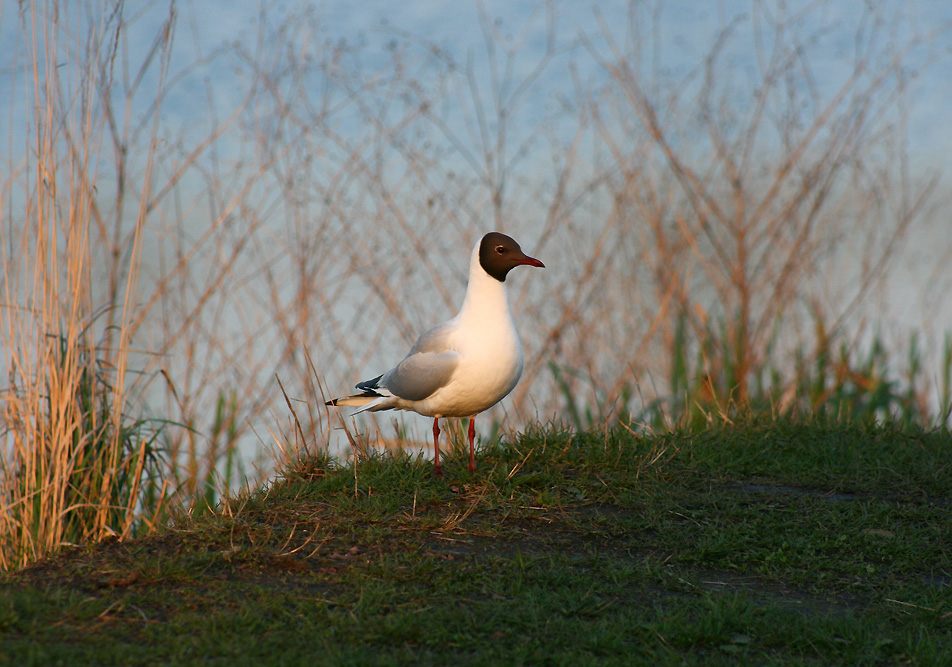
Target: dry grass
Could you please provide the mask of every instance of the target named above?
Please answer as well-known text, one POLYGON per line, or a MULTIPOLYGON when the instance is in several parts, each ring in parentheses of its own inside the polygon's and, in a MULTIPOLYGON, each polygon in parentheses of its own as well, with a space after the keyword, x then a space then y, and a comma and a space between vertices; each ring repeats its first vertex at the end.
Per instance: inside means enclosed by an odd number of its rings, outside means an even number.
MULTIPOLYGON (((22 17, 25 27, 45 36, 29 44, 26 83, 35 112, 30 121, 27 157, 12 180, 24 190, 7 194, 10 210, 18 210, 3 228, 3 307, 0 311, 8 385, 3 396, 4 448, 0 471, 0 570, 24 564, 64 544, 98 540, 107 535, 128 536, 138 518, 149 525, 162 510, 168 488, 157 475, 156 432, 149 423, 125 412, 135 391, 130 361, 142 238, 152 166, 151 154, 144 159, 138 215, 115 232, 126 234, 124 271, 112 273, 112 299, 97 311, 93 276, 97 273, 103 221, 97 195, 106 120, 97 101, 102 89, 100 57, 112 47, 108 20, 85 31, 71 31, 67 18, 48 15, 51 6, 33 6, 22 17), (92 57, 60 68, 62 54, 78 52, 92 57)), ((169 24, 157 39, 162 80, 170 41, 169 24)), ((154 144, 158 117, 151 124, 154 144)))
MULTIPOLYGON (((889 32, 909 17, 873 7, 852 27, 859 46, 830 91, 817 88, 817 50, 830 26, 806 20, 818 13, 788 15, 770 3, 756 3, 752 18, 722 24, 688 70, 669 73, 660 64, 667 45, 649 26, 662 4, 630 3, 630 21, 564 42, 556 6, 546 4, 512 34, 475 4, 485 49, 463 62, 423 37, 393 29, 393 46, 382 60, 357 44, 321 41, 318 13, 293 7, 281 20, 263 12, 255 38, 202 53, 185 66, 174 65, 176 15, 170 10, 144 52, 127 47, 150 24, 112 0, 95 9, 39 0, 21 7, 24 41, 11 71, 30 75, 11 87, 30 91, 27 131, 14 129, 2 193, 4 266, 2 319, 6 377, 2 471, 3 512, 4 566, 24 561, 67 541, 128 534, 171 504, 200 507, 239 482, 266 440, 285 459, 321 451, 341 426, 322 412, 323 387, 342 388, 392 362, 426 326, 452 315, 461 299, 471 245, 487 229, 507 230, 548 266, 543 280, 514 279, 510 288, 528 364, 515 393, 491 413, 495 428, 571 412, 580 426, 650 414, 670 423, 700 405, 710 414, 724 414, 756 395, 786 406, 802 406, 840 386, 866 334, 860 306, 881 287, 911 230, 930 218, 935 180, 913 178, 904 125, 911 79, 935 58, 920 56, 937 33, 889 32), (751 80, 740 81, 725 61, 744 29, 758 35, 751 80), (83 535, 66 537, 62 523, 78 508, 98 508, 83 535), (202 115, 182 117, 181 98, 203 98, 202 115), (233 75, 227 92, 203 78, 211 72, 233 75), (69 496, 92 485, 104 491, 98 496, 69 496), (95 485, 77 482, 76 474, 102 475, 95 485), (83 458, 94 442, 100 459, 83 458)), ((353 447, 389 438, 389 423, 344 430, 353 447)))

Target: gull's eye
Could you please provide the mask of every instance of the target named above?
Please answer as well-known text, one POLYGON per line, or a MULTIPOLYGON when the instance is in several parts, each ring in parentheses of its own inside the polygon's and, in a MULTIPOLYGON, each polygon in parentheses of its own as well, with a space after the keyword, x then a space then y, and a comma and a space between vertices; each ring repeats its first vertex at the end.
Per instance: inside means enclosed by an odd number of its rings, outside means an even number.
POLYGON ((505 254, 506 250, 505 246, 501 245, 497 245, 495 248, 495 252, 500 255, 501 255, 505 254))

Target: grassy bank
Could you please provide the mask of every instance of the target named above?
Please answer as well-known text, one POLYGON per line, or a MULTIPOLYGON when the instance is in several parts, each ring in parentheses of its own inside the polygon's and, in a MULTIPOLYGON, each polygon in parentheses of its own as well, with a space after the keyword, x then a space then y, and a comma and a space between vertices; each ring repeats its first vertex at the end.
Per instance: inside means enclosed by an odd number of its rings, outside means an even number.
POLYGON ((3 579, 0 587, 0 664, 226 663, 419 664, 731 664, 940 664, 952 651, 952 524, 949 520, 951 438, 948 433, 787 421, 642 437, 623 430, 583 433, 541 428, 485 451, 475 478, 467 475, 462 457, 450 462, 447 479, 435 479, 427 461, 382 457, 337 469, 320 460, 302 461, 280 481, 226 503, 219 512, 181 517, 171 529, 146 538, 73 549, 3 579))

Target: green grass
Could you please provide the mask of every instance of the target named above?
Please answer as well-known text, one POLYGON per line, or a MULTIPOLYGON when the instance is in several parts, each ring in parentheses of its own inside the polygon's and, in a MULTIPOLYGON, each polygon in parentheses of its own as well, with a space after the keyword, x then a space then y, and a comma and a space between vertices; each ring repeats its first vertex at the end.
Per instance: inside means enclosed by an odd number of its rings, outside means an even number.
POLYGON ((673 664, 942 665, 952 653, 952 474, 952 437, 946 432, 866 427, 820 422, 785 421, 731 426, 659 436, 634 436, 625 429, 585 433, 539 428, 483 452, 475 478, 466 472, 463 453, 450 454, 446 479, 433 478, 427 461, 382 456, 340 469, 323 460, 304 461, 271 485, 232 501, 220 511, 185 516, 158 536, 73 549, 3 579, 0 585, 0 664, 673 664))

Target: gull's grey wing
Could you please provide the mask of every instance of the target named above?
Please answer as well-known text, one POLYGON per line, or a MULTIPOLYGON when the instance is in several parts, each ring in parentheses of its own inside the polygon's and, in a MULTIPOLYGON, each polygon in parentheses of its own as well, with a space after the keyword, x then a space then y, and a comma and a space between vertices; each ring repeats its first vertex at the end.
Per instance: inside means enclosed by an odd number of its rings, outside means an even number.
POLYGON ((424 332, 414 344, 407 356, 408 357, 412 356, 417 353, 440 353, 451 351, 450 336, 456 329, 452 320, 450 321, 433 327, 424 332))
POLYGON ((448 383, 459 362, 459 354, 450 348, 449 338, 454 328, 448 322, 434 327, 422 334, 411 349, 406 358, 381 378, 378 384, 400 398, 415 401, 423 400, 448 383))
POLYGON ((428 397, 448 383, 459 361, 459 355, 453 351, 440 354, 424 352, 410 355, 384 376, 380 383, 394 395, 405 400, 419 401, 428 397))

